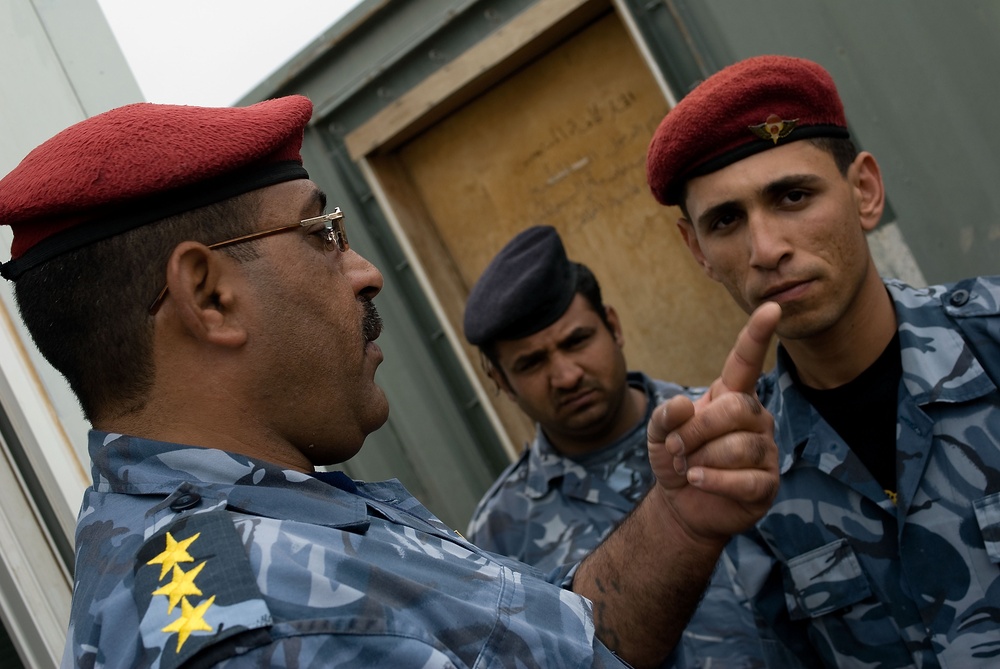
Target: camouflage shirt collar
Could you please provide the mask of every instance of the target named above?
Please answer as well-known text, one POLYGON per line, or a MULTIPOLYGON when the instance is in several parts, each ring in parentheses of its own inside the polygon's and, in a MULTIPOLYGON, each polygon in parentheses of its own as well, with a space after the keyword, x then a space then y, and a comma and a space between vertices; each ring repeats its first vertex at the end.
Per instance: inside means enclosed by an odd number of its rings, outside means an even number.
MULTIPOLYGON (((974 399, 994 390, 995 386, 948 313, 957 311, 951 302, 952 286, 937 286, 921 289, 914 289, 898 281, 887 281, 886 285, 893 299, 899 323, 904 385, 920 406, 936 402, 954 403, 974 399)), ((980 313, 975 302, 962 303, 962 309, 969 315, 980 313)))
MULTIPOLYGON (((915 404, 922 406, 934 402, 955 402, 966 401, 992 391, 995 387, 980 363, 973 354, 942 305, 952 286, 937 286, 915 289, 897 280, 885 280, 896 312, 900 339, 904 386, 915 404)), ((780 450, 780 470, 784 474, 802 453, 805 445, 813 435, 820 416, 794 387, 790 373, 791 361, 785 349, 779 345, 776 366, 761 388, 775 387, 774 393, 765 404, 776 417, 776 430, 780 450)))
POLYGON ((89 448, 92 461, 93 487, 99 492, 169 496, 183 483, 190 483, 202 492, 211 491, 212 497, 224 499, 230 508, 254 515, 294 520, 332 527, 356 526, 368 522, 365 498, 327 484, 310 475, 283 469, 274 464, 219 450, 150 440, 93 430, 89 434, 89 448), (317 499, 321 504, 302 504, 303 495, 317 499), (325 509, 321 518, 316 518, 310 509, 325 509), (265 488, 268 494, 259 494, 265 488))

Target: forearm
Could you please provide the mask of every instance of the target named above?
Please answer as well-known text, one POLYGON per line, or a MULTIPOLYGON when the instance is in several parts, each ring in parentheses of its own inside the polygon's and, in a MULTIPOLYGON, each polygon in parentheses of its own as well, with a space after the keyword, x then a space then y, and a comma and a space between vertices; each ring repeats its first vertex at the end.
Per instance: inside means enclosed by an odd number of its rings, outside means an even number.
POLYGON ((592 601, 596 631, 600 639, 611 649, 636 668, 659 666, 675 646, 694 611, 709 580, 724 543, 694 539, 677 520, 661 497, 663 492, 655 486, 650 493, 609 537, 580 566, 574 579, 573 590, 592 601))
POLYGON ((732 536, 748 529, 764 514, 776 495, 778 484, 777 447, 773 438, 773 420, 752 393, 781 311, 777 304, 769 303, 757 309, 741 332, 712 390, 694 403, 688 398, 676 395, 654 411, 646 428, 650 462, 656 481, 649 493, 614 533, 580 565, 572 589, 592 600, 597 637, 635 667, 658 666, 673 649, 694 612, 726 543, 732 536))

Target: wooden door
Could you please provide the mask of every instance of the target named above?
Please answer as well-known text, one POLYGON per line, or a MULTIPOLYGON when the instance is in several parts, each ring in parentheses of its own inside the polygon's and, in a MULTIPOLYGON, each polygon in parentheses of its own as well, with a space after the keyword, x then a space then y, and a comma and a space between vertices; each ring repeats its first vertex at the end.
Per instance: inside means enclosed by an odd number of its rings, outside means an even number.
POLYGON ((619 311, 623 325, 629 368, 688 385, 702 385, 714 379, 745 317, 721 287, 707 279, 688 253, 675 226, 678 210, 659 206, 648 191, 644 172, 648 142, 669 106, 618 15, 607 6, 560 41, 467 102, 387 149, 370 151, 365 158, 368 169, 439 304, 453 338, 467 358, 510 441, 518 446, 530 438, 533 428, 506 397, 492 391, 492 383, 482 374, 476 350, 461 337, 465 296, 490 259, 516 232, 535 224, 551 224, 560 231, 570 258, 590 266, 601 284, 605 300, 619 311))

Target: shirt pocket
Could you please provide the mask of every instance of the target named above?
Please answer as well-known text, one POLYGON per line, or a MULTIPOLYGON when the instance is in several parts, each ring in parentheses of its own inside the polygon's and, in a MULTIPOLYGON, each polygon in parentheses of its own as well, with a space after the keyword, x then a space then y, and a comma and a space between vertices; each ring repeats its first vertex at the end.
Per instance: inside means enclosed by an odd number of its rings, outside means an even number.
POLYGON ((851 606, 872 596, 869 584, 852 549, 844 538, 790 559, 787 563, 786 604, 792 619, 799 620, 818 617, 851 606))
POLYGON ((823 655, 826 666, 871 666, 898 667, 911 666, 914 660, 889 609, 874 595, 868 576, 863 570, 856 554, 846 539, 840 539, 788 560, 786 574, 786 603, 791 619, 807 622, 810 646, 823 655), (876 658, 872 664, 858 658, 876 658))
POLYGON ((975 500, 973 504, 976 517, 987 554, 992 563, 1000 563, 1000 492, 975 500))

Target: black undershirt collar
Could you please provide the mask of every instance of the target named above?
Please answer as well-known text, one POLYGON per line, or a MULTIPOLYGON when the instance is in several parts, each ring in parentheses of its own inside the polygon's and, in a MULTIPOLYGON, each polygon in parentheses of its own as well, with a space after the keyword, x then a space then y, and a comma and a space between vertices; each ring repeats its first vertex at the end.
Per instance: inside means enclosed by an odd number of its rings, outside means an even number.
POLYGON ((900 338, 898 331, 875 362, 854 379, 839 387, 821 390, 808 387, 801 381, 792 363, 789 369, 795 387, 847 444, 892 499, 896 488, 896 439, 898 392, 902 371, 900 338))

